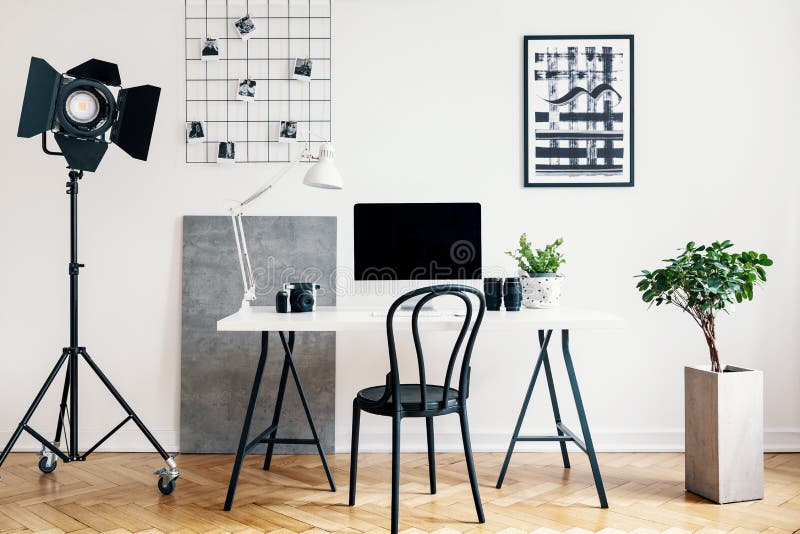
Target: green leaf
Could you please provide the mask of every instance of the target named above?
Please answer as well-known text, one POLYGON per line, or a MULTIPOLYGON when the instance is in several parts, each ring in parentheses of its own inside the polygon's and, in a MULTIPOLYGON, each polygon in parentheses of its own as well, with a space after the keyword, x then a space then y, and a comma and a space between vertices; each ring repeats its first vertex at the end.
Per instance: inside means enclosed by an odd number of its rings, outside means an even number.
POLYGON ((519 244, 519 249, 512 252, 508 252, 508 255, 517 260, 520 268, 529 273, 554 273, 558 271, 559 267, 566 262, 563 256, 557 249, 564 242, 561 236, 552 243, 545 246, 544 249, 534 249, 531 243, 528 242, 526 232, 520 235, 519 244))
POLYGON ((732 252, 733 244, 729 239, 699 246, 691 240, 676 257, 664 259, 661 267, 651 271, 642 269, 636 288, 642 293, 642 299, 652 305, 673 304, 710 319, 720 310, 728 312, 727 308, 735 303, 754 299, 754 286, 766 282, 766 267, 772 266, 772 260, 765 254, 747 250, 738 252, 732 252))

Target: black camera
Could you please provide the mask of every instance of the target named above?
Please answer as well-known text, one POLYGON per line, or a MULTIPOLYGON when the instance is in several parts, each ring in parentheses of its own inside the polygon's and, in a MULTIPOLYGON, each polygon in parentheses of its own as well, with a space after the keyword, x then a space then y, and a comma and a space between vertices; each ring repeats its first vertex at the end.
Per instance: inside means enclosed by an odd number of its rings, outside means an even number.
POLYGON ((296 282, 283 284, 283 290, 278 292, 276 296, 276 311, 279 313, 288 313, 311 312, 315 310, 317 290, 321 288, 320 284, 296 282))

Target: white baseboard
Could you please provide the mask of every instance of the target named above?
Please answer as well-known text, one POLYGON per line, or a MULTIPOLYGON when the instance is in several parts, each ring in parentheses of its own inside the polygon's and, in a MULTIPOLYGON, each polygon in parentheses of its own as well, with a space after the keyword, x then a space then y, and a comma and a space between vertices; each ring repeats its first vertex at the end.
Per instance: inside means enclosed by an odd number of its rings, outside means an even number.
MULTIPOLYGON (((597 452, 683 452, 683 431, 598 431, 592 435, 597 452)), ((137 428, 132 426, 119 431, 99 448, 97 452, 152 452, 153 448, 137 428)), ((800 429, 770 429, 765 432, 764 443, 766 452, 800 452, 800 429)), ((470 435, 474 452, 505 452, 508 446, 509 434, 475 432, 470 435)), ((362 430, 359 449, 363 452, 391 452, 391 437, 389 433, 369 433, 362 430)), ((456 432, 436 432, 436 450, 442 452, 459 452, 463 450, 460 434, 456 432)), ((408 431, 402 433, 402 448, 404 452, 422 452, 427 451, 425 432, 408 431)), ((166 450, 171 453, 179 451, 179 433, 174 430, 154 430, 153 434, 166 450)), ((558 451, 556 443, 528 442, 519 442, 514 450, 535 452, 558 451)), ((34 452, 40 450, 41 445, 25 432, 12 451, 19 452, 34 452)), ((108 429, 81 431, 80 444, 85 451, 106 433, 108 429)), ((337 436, 336 452, 349 453, 350 435, 337 436)), ((0 434, 0 447, 4 446, 13 433, 3 430, 0 434)))
MULTIPOLYGON (((592 437, 597 452, 684 452, 684 437, 682 431, 660 431, 640 432, 626 431, 608 432, 598 431, 592 437)), ((764 438, 765 452, 800 452, 800 430, 777 429, 766 431, 764 438)), ((510 434, 477 433, 471 433, 471 443, 474 452, 505 452, 509 444, 510 434)), ((364 452, 391 452, 391 436, 387 433, 366 433, 362 430, 359 441, 359 451, 364 452)), ((436 432, 436 451, 441 452, 459 452, 463 450, 460 433, 455 432, 436 432)), ((402 451, 407 452, 425 452, 427 448, 426 436, 424 432, 402 432, 402 451)), ((556 452, 559 446, 553 442, 518 442, 514 451, 543 452, 556 452)), ((337 438, 336 452, 348 453, 350 449, 350 435, 337 438)), ((578 450, 574 444, 569 444, 570 449, 578 450)))
MULTIPOLYGON (((153 452, 154 448, 135 425, 133 422, 128 422, 125 428, 121 429, 99 447, 97 452, 153 452)), ((150 430, 167 452, 171 454, 177 452, 179 448, 178 432, 173 430, 150 430)), ((79 444, 82 452, 91 447, 111 429, 113 425, 106 429, 82 430, 79 434, 79 444)), ((38 441, 24 431, 12 452, 37 452, 42 448, 38 441)), ((0 431, 0 447, 4 447, 13 434, 9 431, 0 431)), ((53 428, 46 432, 43 427, 34 429, 50 440, 53 436, 53 428)), ((62 436, 61 449, 64 450, 65 438, 62 436)))

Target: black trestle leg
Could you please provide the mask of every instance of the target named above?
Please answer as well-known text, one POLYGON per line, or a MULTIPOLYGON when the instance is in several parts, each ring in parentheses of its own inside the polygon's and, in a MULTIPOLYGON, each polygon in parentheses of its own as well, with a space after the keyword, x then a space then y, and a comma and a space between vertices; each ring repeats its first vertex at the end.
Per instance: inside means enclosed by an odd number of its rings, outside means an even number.
MULTIPOLYGON (((276 436, 281 414, 283 401, 285 393, 288 376, 289 368, 288 360, 284 356, 284 362, 281 375, 274 413, 272 421, 273 430, 268 437, 273 440, 276 436)), ((270 441, 267 446, 263 470, 269 470, 274 450, 274 442, 270 441)), ((290 348, 292 348, 293 340, 290 336, 290 348)))
MULTIPOLYGON (((551 369, 548 352, 545 350, 543 357, 543 362, 547 384, 548 384, 549 394, 558 436, 563 436, 564 434, 558 424, 562 423, 551 369)), ((570 462, 565 441, 559 441, 563 465, 566 468, 570 468, 570 462)), ((544 342, 544 332, 540 330, 539 337, 540 347, 544 342)))
POLYGON ((262 332, 261 341, 261 352, 255 375, 247 410, 245 416, 237 452, 224 506, 224 511, 230 511, 235 493, 239 475, 244 457, 246 452, 246 447, 254 410, 266 362, 268 350, 268 332, 262 332))
POLYGON ((288 344, 283 332, 279 333, 285 351, 287 360, 297 388, 305 414, 323 466, 331 491, 336 491, 336 487, 317 433, 304 391, 301 384, 300 379, 293 361, 291 348, 294 338, 294 332, 289 333, 289 342, 288 344))
POLYGON ((350 507, 355 505, 357 477, 358 451, 360 424, 360 410, 357 399, 354 399, 353 405, 352 426, 351 446, 349 499, 348 503, 350 507))
POLYGON ((580 423, 586 447, 586 452, 589 459, 594 480, 600 503, 602 508, 608 508, 608 504, 596 454, 590 432, 571 356, 569 349, 569 334, 568 330, 562 330, 562 350, 571 386, 580 423))
POLYGON ((428 461, 429 470, 430 490, 430 494, 436 494, 436 476, 434 434, 433 417, 426 417, 426 431, 427 439, 428 461))
POLYGON ((462 411, 459 413, 463 445, 473 498, 479 522, 480 523, 485 523, 485 518, 480 496, 478 482, 474 462, 471 444, 467 414, 466 413, 466 406, 462 406, 462 411))
POLYGON ((391 534, 397 534, 399 527, 399 492, 400 470, 400 435, 402 418, 397 413, 393 417, 392 442, 392 484, 391 507, 391 534))
POLYGON ((515 445, 518 439, 522 424, 525 418, 534 387, 549 343, 552 332, 550 329, 545 336, 543 345, 541 346, 538 358, 524 399, 504 461, 496 486, 497 490, 501 488, 514 450, 515 445))

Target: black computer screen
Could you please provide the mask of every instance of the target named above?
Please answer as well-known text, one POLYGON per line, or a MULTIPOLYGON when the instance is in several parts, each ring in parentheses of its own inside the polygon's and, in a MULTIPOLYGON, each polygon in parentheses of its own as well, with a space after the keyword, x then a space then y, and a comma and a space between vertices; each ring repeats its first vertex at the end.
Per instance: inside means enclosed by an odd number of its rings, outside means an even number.
POLYGON ((383 204, 356 204, 354 208, 354 250, 355 280, 448 280, 481 279, 481 208, 479 203, 387 203, 383 204))

